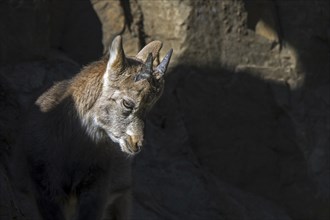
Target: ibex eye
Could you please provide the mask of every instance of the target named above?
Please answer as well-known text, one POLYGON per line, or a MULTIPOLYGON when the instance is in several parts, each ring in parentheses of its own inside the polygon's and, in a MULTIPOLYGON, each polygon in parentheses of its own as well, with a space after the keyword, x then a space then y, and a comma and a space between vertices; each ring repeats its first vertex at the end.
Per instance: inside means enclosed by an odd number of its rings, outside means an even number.
POLYGON ((132 110, 135 106, 136 105, 132 102, 127 100, 123 100, 122 103, 123 106, 127 109, 132 110))

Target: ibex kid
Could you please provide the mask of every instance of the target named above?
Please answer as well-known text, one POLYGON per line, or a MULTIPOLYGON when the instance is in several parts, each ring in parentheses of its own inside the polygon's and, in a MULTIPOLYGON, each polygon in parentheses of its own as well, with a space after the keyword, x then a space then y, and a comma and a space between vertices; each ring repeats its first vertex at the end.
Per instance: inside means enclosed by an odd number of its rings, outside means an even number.
POLYGON ((161 95, 164 87, 164 76, 172 54, 172 49, 155 69, 152 61, 157 57, 162 45, 160 41, 153 41, 146 46, 133 58, 126 57, 123 50, 121 37, 117 36, 113 41, 108 55, 86 67, 72 79, 58 82, 38 98, 35 104, 35 108, 13 153, 12 174, 20 202, 33 197, 38 211, 22 206, 22 214, 31 219, 58 220, 69 219, 88 220, 108 219, 109 212, 116 219, 129 219, 131 177, 130 172, 130 160, 128 156, 136 154, 142 147, 144 132, 144 122, 146 114, 161 95), (76 201, 75 212, 66 212, 68 201, 76 201))

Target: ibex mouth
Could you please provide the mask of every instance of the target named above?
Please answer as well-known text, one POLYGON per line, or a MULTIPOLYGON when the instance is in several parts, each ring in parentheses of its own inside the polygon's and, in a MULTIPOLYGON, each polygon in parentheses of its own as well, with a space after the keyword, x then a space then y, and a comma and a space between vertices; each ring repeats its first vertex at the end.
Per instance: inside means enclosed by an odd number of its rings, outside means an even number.
POLYGON ((128 135, 124 137, 118 137, 109 132, 108 131, 108 135, 112 141, 119 144, 122 151, 130 155, 132 155, 136 154, 140 152, 142 147, 142 140, 139 141, 135 136, 132 136, 128 135))
POLYGON ((131 155, 132 155, 136 154, 140 152, 142 147, 142 141, 136 141, 134 137, 130 136, 125 137, 127 138, 122 138, 119 143, 122 151, 131 155))

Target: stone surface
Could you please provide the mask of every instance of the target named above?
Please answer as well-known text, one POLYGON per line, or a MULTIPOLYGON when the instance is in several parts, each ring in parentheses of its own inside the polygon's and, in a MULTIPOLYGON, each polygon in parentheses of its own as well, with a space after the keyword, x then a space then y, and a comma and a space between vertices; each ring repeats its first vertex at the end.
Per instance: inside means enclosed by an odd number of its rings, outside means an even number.
POLYGON ((142 17, 141 10, 136 0, 131 1, 109 0, 92 0, 93 7, 98 15, 99 18, 102 23, 103 38, 102 40, 104 49, 104 53, 108 51, 112 41, 114 37, 120 34, 122 35, 125 42, 124 49, 127 55, 134 56, 140 48, 141 49, 143 45, 144 47, 143 34, 141 31, 142 27, 142 17))
MULTIPOLYGON (((270 201, 255 194, 244 191, 221 180, 205 167, 204 161, 200 161, 199 154, 194 151, 195 139, 189 132, 189 124, 185 123, 186 117, 185 113, 180 106, 182 102, 178 96, 177 86, 179 82, 177 76, 172 75, 168 79, 167 84, 167 88, 163 97, 151 112, 147 125, 147 144, 144 151, 136 159, 134 165, 134 178, 135 186, 134 190, 135 196, 133 219, 228 219, 232 220, 241 219, 249 219, 254 220, 261 219, 290 219, 283 209, 270 201), (141 175, 141 173, 148 173, 148 175, 141 175)), ((200 127, 206 129, 202 123, 200 127)), ((215 154, 214 151, 209 154, 215 154)))
MULTIPOLYGON (((172 47, 174 52, 164 96, 149 115, 147 126, 147 144, 143 152, 136 157, 134 164, 134 206, 132 219, 260 219, 325 220, 330 218, 330 79, 329 52, 330 2, 321 0, 309 1, 300 0, 294 1, 276 0, 272 1, 186 0, 157 1, 141 0, 126 1, 116 0, 100 0, 82 1, 1 1, 0 16, 4 32, 0 33, 0 146, 0 155, 1 213, 11 199, 10 188, 6 175, 6 161, 17 132, 18 120, 43 87, 77 72, 79 66, 96 59, 108 48, 113 36, 123 34, 125 51, 132 56, 151 40, 160 40, 164 43, 160 58, 172 47), (24 21, 32 27, 19 29, 24 14, 24 21), (15 15, 23 9, 27 11, 16 19, 15 15), (33 19, 41 15, 46 15, 43 21, 33 19), (25 41, 25 35, 38 37, 25 41), (20 63, 28 59, 36 61, 20 63), (50 4, 52 9, 47 11, 50 4)), ((8 216, 16 213, 14 207, 11 212, 6 212, 8 216)))
POLYGON ((47 9, 49 5, 47 1, 29 1, 1 0, 0 5, 0 64, 9 63, 13 63, 24 60, 28 60, 41 59, 46 56, 49 45, 49 33, 48 22, 50 17, 47 9))
POLYGON ((80 64, 85 65, 99 58, 103 52, 101 23, 89 0, 58 0, 54 1, 50 1, 50 5, 49 9, 51 18, 50 23, 51 35, 51 49, 55 49, 64 53, 80 64))

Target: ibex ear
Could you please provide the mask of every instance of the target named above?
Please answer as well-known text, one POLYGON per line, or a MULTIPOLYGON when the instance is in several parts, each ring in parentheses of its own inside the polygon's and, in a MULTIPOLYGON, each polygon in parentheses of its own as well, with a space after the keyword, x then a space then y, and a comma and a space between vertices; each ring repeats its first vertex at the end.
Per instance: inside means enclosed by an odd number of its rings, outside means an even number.
POLYGON ((153 59, 154 59, 158 56, 159 52, 162 47, 162 42, 158 41, 152 41, 143 48, 135 57, 143 61, 144 62, 146 61, 149 54, 150 52, 152 55, 153 59))
POLYGON ((122 39, 120 35, 117 35, 112 42, 109 52, 109 58, 107 66, 107 71, 113 70, 117 71, 121 71, 125 67, 126 59, 124 51, 122 45, 122 39))

